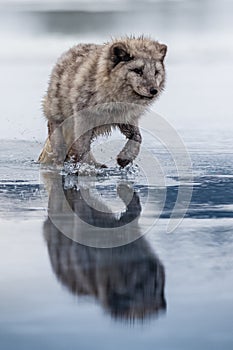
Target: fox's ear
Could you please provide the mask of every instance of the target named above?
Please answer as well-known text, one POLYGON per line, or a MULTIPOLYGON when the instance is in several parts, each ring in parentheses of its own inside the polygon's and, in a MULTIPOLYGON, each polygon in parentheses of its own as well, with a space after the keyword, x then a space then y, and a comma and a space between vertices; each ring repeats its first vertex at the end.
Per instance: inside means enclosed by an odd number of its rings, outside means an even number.
POLYGON ((160 44, 159 51, 161 55, 161 60, 163 61, 166 55, 167 51, 167 46, 164 44, 160 44))
POLYGON ((126 46, 122 43, 119 43, 121 42, 113 44, 110 48, 110 56, 111 60, 113 63, 113 67, 115 67, 119 62, 126 61, 130 61, 132 58, 127 50, 126 46))

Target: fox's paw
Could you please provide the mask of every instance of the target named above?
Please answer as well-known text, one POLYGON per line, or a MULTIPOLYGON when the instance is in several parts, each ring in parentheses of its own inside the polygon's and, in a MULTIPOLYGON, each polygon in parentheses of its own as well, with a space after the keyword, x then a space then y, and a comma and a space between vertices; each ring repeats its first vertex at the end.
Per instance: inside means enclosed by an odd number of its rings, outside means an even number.
POLYGON ((122 168, 126 167, 128 164, 132 162, 130 159, 126 159, 125 157, 125 159, 120 157, 117 157, 117 161, 118 165, 122 168))
POLYGON ((100 163, 96 161, 91 160, 93 161, 91 161, 86 164, 90 164, 88 165, 93 166, 97 169, 104 169, 108 168, 107 165, 103 164, 104 163, 100 163))
POLYGON ((107 165, 103 164, 101 164, 100 163, 99 168, 103 169, 107 169, 108 168, 107 165))

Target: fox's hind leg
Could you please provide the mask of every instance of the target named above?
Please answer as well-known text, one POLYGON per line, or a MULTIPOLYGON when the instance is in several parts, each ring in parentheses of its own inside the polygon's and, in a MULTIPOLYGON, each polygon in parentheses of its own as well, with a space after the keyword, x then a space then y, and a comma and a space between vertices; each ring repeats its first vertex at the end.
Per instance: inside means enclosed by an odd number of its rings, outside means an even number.
POLYGON ((64 161, 66 157, 66 146, 62 130, 61 122, 50 120, 48 122, 48 133, 53 155, 52 154, 53 162, 56 164, 63 164, 64 161))
POLYGON ((142 139, 139 128, 137 126, 128 124, 118 124, 118 126, 121 132, 125 135, 128 140, 126 144, 120 153, 118 154, 117 159, 118 164, 123 168, 133 161, 137 156, 140 150, 140 145, 142 141, 142 139))

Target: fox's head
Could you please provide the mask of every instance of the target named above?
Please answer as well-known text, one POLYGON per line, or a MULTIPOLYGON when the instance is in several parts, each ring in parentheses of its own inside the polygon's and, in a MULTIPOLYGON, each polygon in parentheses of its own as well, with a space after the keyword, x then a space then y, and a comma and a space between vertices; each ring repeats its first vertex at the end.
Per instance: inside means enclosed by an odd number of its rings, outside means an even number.
POLYGON ((165 79, 164 59, 167 51, 167 46, 146 38, 128 38, 124 40, 115 42, 112 43, 109 48, 109 67, 108 65, 110 79, 113 83, 113 90, 115 85, 118 91, 120 100, 145 104, 157 97, 164 87, 165 79))

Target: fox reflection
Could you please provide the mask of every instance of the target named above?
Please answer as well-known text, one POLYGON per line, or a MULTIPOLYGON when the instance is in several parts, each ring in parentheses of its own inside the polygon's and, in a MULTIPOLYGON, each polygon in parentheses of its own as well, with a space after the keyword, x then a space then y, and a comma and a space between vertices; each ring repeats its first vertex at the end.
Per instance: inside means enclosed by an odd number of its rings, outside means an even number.
MULTIPOLYGON (((97 299, 106 311, 111 314, 113 318, 133 320, 138 319, 143 320, 147 317, 156 315, 161 311, 165 311, 166 307, 166 302, 164 294, 165 276, 164 267, 152 250, 147 242, 143 237, 129 244, 120 247, 112 248, 93 248, 82 245, 72 240, 61 233, 48 218, 44 224, 44 233, 47 243, 49 256, 53 270, 60 282, 64 285, 74 294, 80 296, 91 296, 97 299)), ((89 223, 96 224, 103 227, 117 227, 120 219, 123 224, 133 219, 133 213, 139 214, 141 209, 139 197, 134 191, 131 202, 128 204, 124 215, 118 219, 111 215, 95 210, 89 206, 82 196, 79 190, 75 189, 64 190, 67 199, 73 210, 78 210, 83 218, 86 211, 89 223)), ((58 205, 56 195, 56 193, 50 190, 49 207, 53 205, 58 205)), ((127 186, 125 186, 125 191, 118 192, 123 201, 127 195, 127 186)))

